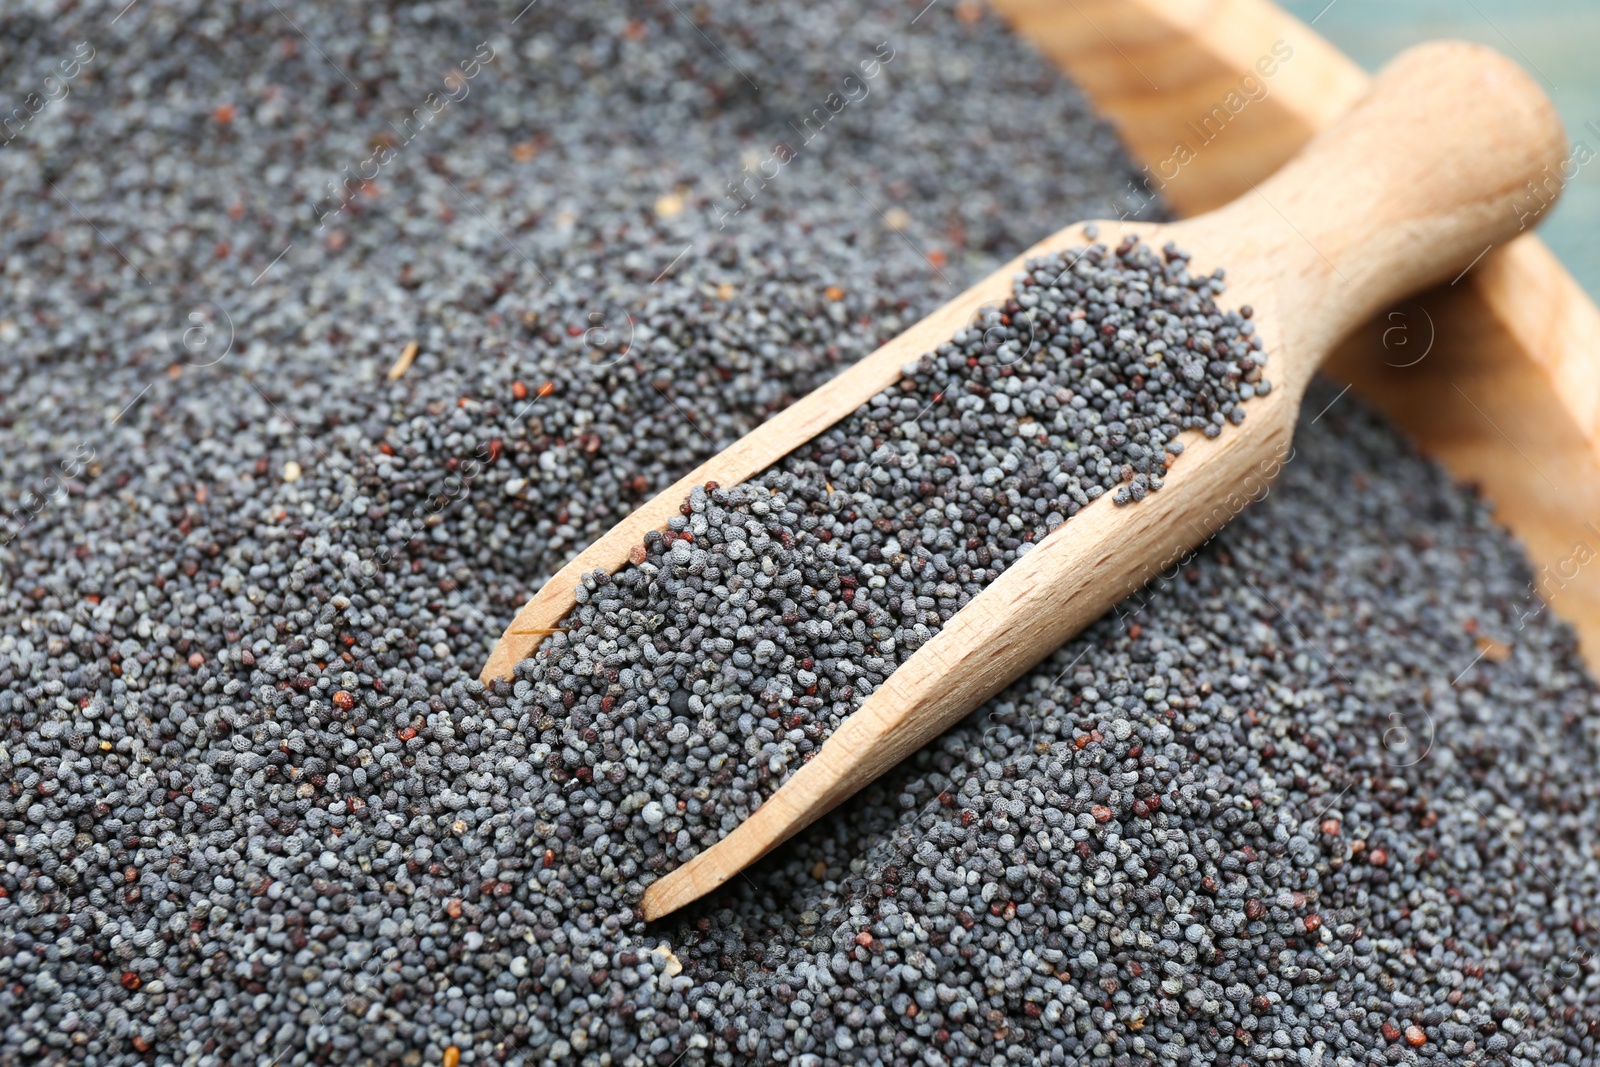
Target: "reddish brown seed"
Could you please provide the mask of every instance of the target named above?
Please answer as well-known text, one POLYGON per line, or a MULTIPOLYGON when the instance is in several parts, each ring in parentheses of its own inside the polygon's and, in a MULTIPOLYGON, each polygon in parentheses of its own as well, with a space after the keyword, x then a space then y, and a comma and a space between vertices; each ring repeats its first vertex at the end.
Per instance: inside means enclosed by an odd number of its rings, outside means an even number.
POLYGON ((1092 815, 1096 822, 1103 824, 1111 820, 1113 816, 1112 810, 1108 807, 1096 805, 1091 808, 1092 815))
POLYGON ((339 690, 333 695, 332 700, 335 705, 342 710, 348 711, 353 709, 356 704, 356 699, 354 695, 344 690, 339 690))
POLYGON ((442 1062, 443 1067, 458 1067, 461 1055, 460 1049, 456 1046, 452 1045, 447 1048, 443 1053, 442 1062))
POLYGON ((199 669, 205 662, 203 654, 197 651, 190 654, 187 661, 190 667, 194 669, 199 669))
POLYGON ((152 1043, 142 1035, 135 1035, 131 1038, 131 1042, 137 1051, 142 1052, 148 1052, 152 1046, 152 1043))
POLYGON ((223 103, 214 108, 213 113, 214 120, 221 124, 225 125, 231 123, 236 114, 236 107, 231 103, 223 103))
POLYGON ((1423 1045, 1427 1040, 1427 1035, 1421 1027, 1414 1025, 1406 1027, 1405 1033, 1405 1037, 1408 1043, 1415 1047, 1423 1045))
POLYGON ((1303 924, 1307 933, 1314 933, 1322 927, 1322 920, 1320 915, 1314 913, 1304 917, 1303 924))
POLYGON ((1247 918, 1251 920, 1258 920, 1264 918, 1267 913, 1267 909, 1264 903, 1258 899, 1252 898, 1246 902, 1244 910, 1247 918))
POLYGON ((408 741, 412 739, 416 736, 416 730, 411 727, 406 727, 398 731, 398 737, 403 741, 408 741))
POLYGON ((1391 1022, 1386 1021, 1382 1024, 1381 1031, 1385 1039, 1391 1042, 1399 1040, 1401 1036, 1400 1029, 1391 1022))
POLYGON ((463 909, 462 902, 459 898, 451 898, 446 905, 446 912, 453 918, 459 918, 462 914, 463 909))
POLYGON ((1380 847, 1372 849, 1369 855, 1369 862, 1377 866, 1382 866, 1386 864, 1389 858, 1386 850, 1380 847))
POLYGON ((124 971, 121 977, 120 982, 123 987, 131 991, 137 991, 142 985, 142 981, 137 974, 131 971, 124 971))
POLYGON ((637 565, 644 563, 647 558, 647 550, 643 544, 637 544, 630 550, 629 559, 630 563, 637 565))
POLYGON ((512 382, 512 392, 514 397, 519 400, 525 399, 529 391, 527 386, 519 380, 512 382))
POLYGON ((874 940, 869 931, 861 931, 856 937, 856 943, 861 946, 870 948, 874 940))
POLYGON ((1475 645, 1482 657, 1490 662, 1497 663, 1505 662, 1510 656, 1512 651, 1511 646, 1480 634, 1475 639, 1475 645))
POLYGON ((546 381, 540 385, 537 395, 542 398, 550 396, 555 391, 555 387, 554 383, 550 381, 546 381))

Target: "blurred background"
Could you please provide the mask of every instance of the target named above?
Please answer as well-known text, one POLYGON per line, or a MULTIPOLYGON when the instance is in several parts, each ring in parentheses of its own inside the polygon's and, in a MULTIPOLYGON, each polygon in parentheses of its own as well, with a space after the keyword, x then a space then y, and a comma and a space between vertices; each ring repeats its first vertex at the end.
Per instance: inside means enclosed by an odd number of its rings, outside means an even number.
MULTIPOLYGON (((1407 46, 1430 38, 1457 37, 1490 45, 1515 59, 1539 79, 1562 113, 1569 140, 1600 155, 1600 66, 1594 55, 1600 44, 1600 3, 1590 0, 1331 0, 1277 0, 1282 6, 1314 28, 1370 71, 1407 46)), ((1595 239, 1600 233, 1600 159, 1594 159, 1568 184, 1555 210, 1540 225, 1541 235, 1593 298, 1600 299, 1600 250, 1595 239)))

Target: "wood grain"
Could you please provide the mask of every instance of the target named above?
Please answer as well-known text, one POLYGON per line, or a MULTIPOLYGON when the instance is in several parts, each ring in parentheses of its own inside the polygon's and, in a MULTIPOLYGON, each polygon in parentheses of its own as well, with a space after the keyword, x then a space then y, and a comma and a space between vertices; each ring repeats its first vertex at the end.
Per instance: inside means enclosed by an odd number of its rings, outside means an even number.
POLYGON ((1368 90, 1368 75, 1301 22, 1266 0, 992 0, 994 7, 1048 58, 1066 71, 1116 129, 1136 161, 1146 166, 1161 196, 1182 215, 1194 215, 1228 203, 1277 170, 1316 134, 1342 115, 1368 90), (1173 167, 1179 145, 1189 148, 1194 158, 1173 167), (1230 92, 1243 104, 1234 112, 1228 108, 1230 92), (1221 107, 1227 121, 1205 121, 1221 107))
MULTIPOLYGON (((1485 246, 1514 236, 1518 219, 1506 207, 1526 179, 1562 158, 1566 141, 1553 107, 1530 77, 1491 50, 1468 44, 1438 44, 1409 50, 1380 74, 1368 95, 1272 177, 1224 208, 1166 227, 1104 219, 1097 224, 1108 244, 1135 233, 1157 246, 1169 240, 1194 254, 1195 270, 1228 269, 1227 303, 1250 304, 1268 353, 1272 392, 1248 404, 1245 425, 1211 441, 1196 436, 1159 491, 1136 505, 1118 508, 1104 498, 1086 507, 1007 569, 891 675, 788 781, 727 837, 648 887, 640 904, 646 919, 657 918, 712 890, 953 724, 1129 594, 1174 565, 1258 495, 1286 460, 1305 387, 1335 343, 1379 307, 1457 272, 1485 246)), ((1010 266, 976 287, 984 294, 1009 286, 1010 266)), ((1059 251, 1078 239, 1071 226, 1044 244, 1059 251)))
MULTIPOLYGON (((1526 234, 1489 253, 1464 277, 1361 327, 1330 356, 1327 367, 1463 480, 1478 484, 1528 552, 1540 593, 1560 616, 1575 624, 1589 668, 1600 673, 1600 567, 1586 563, 1600 554, 1600 311, 1537 237, 1526 234)), ((1208 210, 1249 190, 1350 106, 1369 84, 1366 74, 1309 28, 1266 0, 992 0, 1014 28, 1072 76, 1098 108, 1116 124, 1135 158, 1155 171, 1161 194, 1183 215, 1208 210), (1190 125, 1211 111, 1253 71, 1265 89, 1202 146, 1190 125), (1180 142, 1198 149, 1169 181, 1159 169, 1180 142), (1294 54, 1264 78, 1256 63, 1282 41, 1294 54)))

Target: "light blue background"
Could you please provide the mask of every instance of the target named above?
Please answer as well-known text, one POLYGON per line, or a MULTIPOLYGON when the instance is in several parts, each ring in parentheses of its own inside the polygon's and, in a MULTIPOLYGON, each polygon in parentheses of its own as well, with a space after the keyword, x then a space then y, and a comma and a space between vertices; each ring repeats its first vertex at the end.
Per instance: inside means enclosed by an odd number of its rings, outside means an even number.
MULTIPOLYGON (((1314 28, 1370 71, 1407 46, 1430 38, 1453 37, 1477 41, 1495 47, 1533 73, 1556 103, 1565 122, 1569 139, 1600 155, 1600 134, 1584 124, 1600 127, 1600 3, 1595 0, 1333 0, 1277 0, 1289 12, 1307 23, 1316 20, 1314 28)), ((1559 205, 1539 226, 1541 235, 1594 299, 1600 296, 1600 161, 1599 157, 1582 168, 1564 191, 1559 205)))

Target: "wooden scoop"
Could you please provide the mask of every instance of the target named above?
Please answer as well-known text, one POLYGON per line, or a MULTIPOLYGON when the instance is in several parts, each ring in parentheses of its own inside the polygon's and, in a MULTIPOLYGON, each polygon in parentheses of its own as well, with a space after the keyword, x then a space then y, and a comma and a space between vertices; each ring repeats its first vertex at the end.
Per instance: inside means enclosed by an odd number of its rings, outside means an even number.
MULTIPOLYGON (((1245 403, 1246 422, 1214 439, 1186 434, 1187 449, 1147 499, 1121 508, 1104 498, 1084 508, 1005 571, 898 668, 786 783, 725 839, 648 887, 641 904, 647 920, 664 915, 717 887, 958 720, 1150 579, 1168 570, 1264 491, 1288 455, 1303 391, 1333 343, 1387 304, 1462 272, 1524 225, 1530 180, 1543 191, 1566 157, 1566 139, 1553 107, 1532 79, 1499 54, 1478 45, 1450 42, 1420 46, 1399 56, 1376 78, 1368 96, 1260 187, 1218 211, 1171 225, 1098 221, 1099 241, 1113 247, 1130 233, 1158 248, 1169 240, 1192 255, 1192 273, 1228 270, 1223 306, 1253 305, 1273 389, 1245 403)), ((762 471, 903 377, 900 369, 948 340, 984 307, 1003 304, 1024 261, 1086 244, 1079 223, 1042 242, 716 456, 625 519, 556 574, 521 611, 496 646, 481 677, 507 677, 575 604, 574 591, 585 572, 619 569, 649 530, 663 530, 693 487, 713 480, 730 487, 762 471)))

